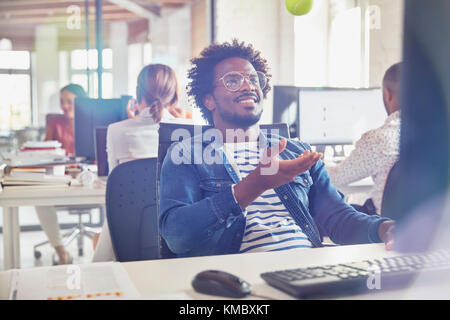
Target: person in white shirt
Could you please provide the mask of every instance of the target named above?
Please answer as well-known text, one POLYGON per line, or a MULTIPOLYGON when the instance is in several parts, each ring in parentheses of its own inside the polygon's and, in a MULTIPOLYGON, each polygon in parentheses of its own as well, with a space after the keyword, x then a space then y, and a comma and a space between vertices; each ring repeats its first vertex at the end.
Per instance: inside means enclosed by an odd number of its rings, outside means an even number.
MULTIPOLYGON (((189 115, 177 106, 179 95, 179 86, 175 72, 168 66, 160 64, 149 64, 142 69, 137 79, 136 100, 131 101, 128 106, 128 115, 130 119, 125 120, 109 125, 107 131, 107 144, 109 173, 119 164, 137 159, 157 157, 158 153, 158 131, 160 122, 172 122, 177 121, 175 116, 182 116, 186 119, 181 122, 188 122, 189 115), (139 115, 134 115, 136 110, 139 115)), ((108 224, 104 224, 96 246, 93 259, 94 262, 115 260, 108 224)))
POLYGON ((332 183, 337 187, 344 186, 367 177, 371 176, 374 182, 369 198, 362 206, 358 205, 353 205, 356 210, 370 214, 376 214, 381 215, 381 204, 385 183, 390 170, 398 159, 399 153, 400 125, 400 80, 402 63, 397 63, 390 67, 386 72, 383 79, 383 100, 388 116, 384 124, 379 128, 366 132, 362 136, 355 144, 355 148, 348 157, 336 166, 328 166, 327 170, 330 176, 332 183))

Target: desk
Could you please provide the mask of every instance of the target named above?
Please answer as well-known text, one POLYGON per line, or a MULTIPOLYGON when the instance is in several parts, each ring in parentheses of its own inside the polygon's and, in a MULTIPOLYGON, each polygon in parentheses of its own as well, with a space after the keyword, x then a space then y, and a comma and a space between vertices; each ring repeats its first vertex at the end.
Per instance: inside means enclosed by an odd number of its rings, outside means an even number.
POLYGON ((370 193, 371 190, 374 185, 373 179, 371 177, 367 177, 363 179, 352 183, 348 185, 340 187, 337 187, 337 189, 344 193, 347 197, 352 194, 361 193, 370 193))
POLYGON ((3 207, 3 228, 4 250, 4 269, 16 268, 20 268, 20 229, 18 217, 18 207, 23 206, 47 206, 70 205, 105 205, 105 187, 99 183, 91 187, 87 187, 77 184, 64 188, 53 188, 25 187, 18 189, 12 189, 4 188, 0 195, 0 206, 3 207))
MULTIPOLYGON (((311 249, 307 248, 276 252, 254 253, 173 259, 132 262, 122 264, 134 284, 144 299, 165 295, 185 293, 194 299, 222 299, 224 298, 196 293, 191 286, 191 281, 198 272, 208 269, 216 269, 230 272, 251 283, 255 293, 277 299, 292 299, 294 298, 266 284, 260 276, 262 272, 285 269, 337 263, 394 256, 400 254, 386 251, 383 244, 366 244, 361 245, 330 247, 311 249)), ((365 299, 448 299, 450 290, 450 274, 448 279, 440 279, 439 286, 434 285, 425 281, 420 282, 418 278, 413 288, 385 292, 381 289, 375 293, 340 298, 365 299)), ((7 272, 0 272, 0 299, 8 299, 7 272)), ((251 296, 247 299, 256 299, 251 296)))

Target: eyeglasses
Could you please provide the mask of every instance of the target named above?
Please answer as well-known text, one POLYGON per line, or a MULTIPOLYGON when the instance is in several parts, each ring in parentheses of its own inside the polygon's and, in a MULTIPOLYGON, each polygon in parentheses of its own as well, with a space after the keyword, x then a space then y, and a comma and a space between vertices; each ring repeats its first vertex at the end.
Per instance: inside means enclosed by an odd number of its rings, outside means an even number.
POLYGON ((245 78, 252 86, 260 88, 261 90, 264 89, 267 83, 267 78, 264 73, 257 71, 253 73, 246 75, 236 71, 232 71, 227 73, 217 81, 222 81, 225 88, 230 91, 234 92, 240 90, 244 82, 245 78))

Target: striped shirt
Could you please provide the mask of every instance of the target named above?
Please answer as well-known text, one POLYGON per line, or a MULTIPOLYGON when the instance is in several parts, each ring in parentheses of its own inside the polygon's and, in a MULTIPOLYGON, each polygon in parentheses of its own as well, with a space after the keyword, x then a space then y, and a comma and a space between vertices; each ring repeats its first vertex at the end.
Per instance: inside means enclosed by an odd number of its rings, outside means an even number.
MULTIPOLYGON (((240 249, 240 253, 249 252, 274 251, 298 248, 312 247, 311 243, 300 227, 297 225, 280 199, 273 189, 269 189, 262 194, 247 207, 245 212, 246 216, 246 227, 242 243, 240 249)), ((260 154, 257 142, 246 142, 244 143, 228 143, 224 144, 224 150, 228 160, 241 179, 244 178, 257 167, 260 158, 260 154)))

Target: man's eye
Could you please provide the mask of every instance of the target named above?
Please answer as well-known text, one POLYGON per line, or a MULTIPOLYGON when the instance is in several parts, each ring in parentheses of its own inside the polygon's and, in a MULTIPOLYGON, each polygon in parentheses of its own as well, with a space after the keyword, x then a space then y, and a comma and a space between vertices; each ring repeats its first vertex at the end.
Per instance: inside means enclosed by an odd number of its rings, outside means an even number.
POLYGON ((226 81, 227 85, 234 85, 238 84, 238 80, 234 79, 230 79, 226 81))
POLYGON ((259 80, 258 76, 254 75, 256 76, 251 76, 249 77, 250 81, 254 84, 259 84, 259 80))

